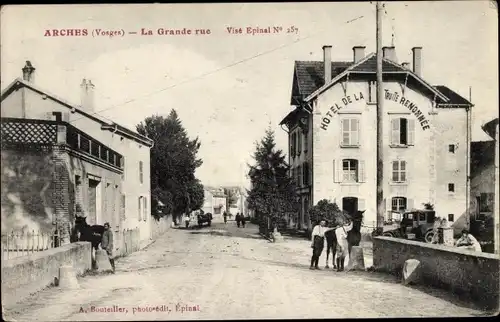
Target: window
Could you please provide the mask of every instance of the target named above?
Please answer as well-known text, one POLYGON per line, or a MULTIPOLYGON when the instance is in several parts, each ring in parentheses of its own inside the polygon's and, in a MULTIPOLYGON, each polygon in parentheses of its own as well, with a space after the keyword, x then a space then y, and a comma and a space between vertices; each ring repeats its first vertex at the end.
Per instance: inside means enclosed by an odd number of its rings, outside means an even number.
POLYGON ((398 183, 406 182, 406 161, 398 160, 392 162, 392 181, 398 183))
POLYGON ((304 134, 303 140, 304 142, 304 152, 307 153, 308 149, 308 138, 307 134, 308 133, 304 134))
POLYGON ((368 84, 369 89, 368 93, 369 95, 368 100, 368 104, 375 104, 377 99, 376 85, 376 81, 370 81, 368 84))
POLYGON ((140 182, 142 185, 143 181, 143 162, 141 161, 139 161, 139 176, 140 182))
POLYGON ((342 120, 342 146, 359 146, 359 120, 354 118, 347 118, 342 120))
POLYGON ((308 184, 309 186, 309 165, 306 161, 303 165, 303 185, 307 186, 308 184))
POLYGON ((448 192, 455 192, 455 187, 453 183, 449 183, 448 186, 448 192))
POLYGON ((494 193, 481 193, 479 199, 479 211, 482 212, 491 212, 493 211, 494 201, 494 193))
POLYGON ((302 134, 299 129, 299 131, 297 133, 297 155, 300 155, 302 152, 302 134))
POLYGON ((451 153, 455 153, 455 145, 453 144, 451 144, 447 147, 449 147, 449 152, 451 153))
POLYGON ((342 181, 345 182, 358 182, 358 164, 357 160, 349 159, 344 159, 342 164, 343 170, 343 174, 342 181))
POLYGON ((414 124, 414 120, 410 120, 406 118, 395 118, 391 120, 391 145, 401 145, 403 146, 414 145, 414 130, 415 126, 414 124))
POLYGON ((303 167, 299 166, 297 168, 297 182, 298 186, 301 186, 303 182, 302 183, 303 178, 302 173, 302 168, 303 167))
POLYGON ((454 220, 454 214, 448 214, 448 220, 449 222, 453 222, 454 220))
POLYGON ((392 211, 401 212, 401 211, 405 211, 407 208, 407 199, 404 197, 393 197, 392 200, 392 208, 391 206, 392 211))
POLYGON ((290 149, 290 153, 293 158, 296 154, 296 133, 292 133, 291 136, 290 149))
POLYGON ((343 182, 348 183, 365 182, 364 165, 364 161, 353 159, 344 159, 342 160, 337 160, 337 165, 335 160, 333 161, 334 173, 334 182, 338 182, 342 183, 343 182))

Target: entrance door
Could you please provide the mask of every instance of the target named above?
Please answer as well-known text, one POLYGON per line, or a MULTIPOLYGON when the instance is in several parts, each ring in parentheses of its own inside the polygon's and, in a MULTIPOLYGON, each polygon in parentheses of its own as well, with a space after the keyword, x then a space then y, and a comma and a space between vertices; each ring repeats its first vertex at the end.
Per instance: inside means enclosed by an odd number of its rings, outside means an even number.
POLYGON ((99 184, 99 181, 95 180, 89 179, 88 190, 88 210, 87 223, 91 225, 95 224, 97 223, 98 201, 99 201, 98 190, 97 188, 99 184))
POLYGON ((354 197, 344 197, 342 200, 342 209, 347 212, 351 215, 354 215, 358 210, 358 198, 354 197))

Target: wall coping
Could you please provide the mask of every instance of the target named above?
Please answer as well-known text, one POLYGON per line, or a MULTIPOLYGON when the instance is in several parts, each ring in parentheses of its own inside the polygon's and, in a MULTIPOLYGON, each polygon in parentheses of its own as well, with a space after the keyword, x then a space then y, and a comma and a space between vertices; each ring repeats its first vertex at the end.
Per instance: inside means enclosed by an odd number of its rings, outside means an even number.
POLYGON ((439 251, 447 252, 457 254, 476 257, 486 259, 496 260, 500 261, 500 256, 496 254, 493 254, 481 252, 481 253, 469 250, 461 249, 454 247, 445 246, 443 245, 431 244, 415 241, 410 240, 391 237, 377 236, 372 239, 410 245, 417 246, 425 248, 433 249, 439 251))
POLYGON ((76 242, 72 243, 58 247, 39 252, 25 256, 17 257, 15 258, 2 260, 2 269, 8 268, 12 268, 18 265, 24 264, 29 262, 33 262, 39 259, 59 253, 65 252, 71 249, 79 248, 88 244, 92 244, 89 242, 76 242))

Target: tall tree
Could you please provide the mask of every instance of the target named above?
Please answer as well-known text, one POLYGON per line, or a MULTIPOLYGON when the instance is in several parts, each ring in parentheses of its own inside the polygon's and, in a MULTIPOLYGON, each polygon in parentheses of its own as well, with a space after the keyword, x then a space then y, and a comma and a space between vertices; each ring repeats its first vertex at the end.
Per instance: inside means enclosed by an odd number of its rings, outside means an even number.
POLYGON ((155 114, 137 125, 137 131, 141 134, 153 139, 155 143, 151 151, 151 177, 152 209, 153 215, 157 215, 156 206, 160 200, 168 211, 172 213, 175 219, 185 211, 199 209, 203 204, 203 193, 200 200, 200 188, 201 184, 195 177, 195 170, 202 164, 202 160, 196 157, 200 146, 198 137, 191 141, 176 112, 173 108, 167 118, 155 114))
POLYGON ((224 188, 224 192, 226 196, 226 208, 229 212, 229 210, 232 206, 236 206, 238 200, 235 189, 229 188, 224 188))
POLYGON ((249 176, 251 180, 252 187, 248 194, 248 207, 253 210, 262 218, 270 219, 274 226, 277 227, 277 222, 287 214, 292 214, 298 211, 298 203, 296 197, 295 184, 289 175, 289 167, 285 160, 285 156, 281 150, 276 149, 274 133, 270 128, 268 128, 263 139, 256 144, 256 150, 253 157, 255 161, 255 165, 249 165, 249 176))

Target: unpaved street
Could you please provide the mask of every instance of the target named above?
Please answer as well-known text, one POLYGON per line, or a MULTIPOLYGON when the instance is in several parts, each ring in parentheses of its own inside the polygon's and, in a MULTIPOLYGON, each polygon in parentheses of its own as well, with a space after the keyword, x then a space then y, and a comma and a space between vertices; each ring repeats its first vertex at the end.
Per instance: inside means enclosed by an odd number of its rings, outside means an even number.
MULTIPOLYGON (((439 291, 405 287, 389 276, 366 272, 337 273, 330 270, 312 271, 308 270, 309 258, 308 241, 291 239, 275 245, 258 236, 256 226, 250 225, 244 229, 237 229, 231 220, 227 225, 219 222, 210 227, 199 229, 171 229, 146 249, 117 261, 116 275, 88 276, 79 280, 81 289, 77 291, 63 291, 53 288, 42 291, 23 303, 7 310, 7 316, 20 321, 51 320, 133 320, 204 319, 322 318, 453 316, 472 316, 484 313, 456 300, 439 291), (107 310, 116 312, 95 312, 107 310)), ((320 263, 324 265, 324 254, 320 263)))

